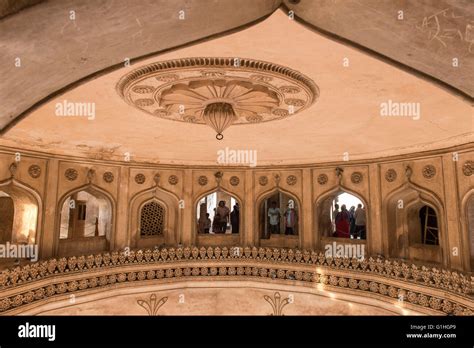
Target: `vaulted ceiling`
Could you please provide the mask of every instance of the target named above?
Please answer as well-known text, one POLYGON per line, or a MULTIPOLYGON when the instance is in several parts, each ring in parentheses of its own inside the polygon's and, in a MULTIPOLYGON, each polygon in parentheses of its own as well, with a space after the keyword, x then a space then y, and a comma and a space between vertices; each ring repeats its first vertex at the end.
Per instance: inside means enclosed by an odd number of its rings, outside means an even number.
POLYGON ((208 0, 180 1, 148 1, 132 2, 124 0, 82 1, 63 0, 59 1, 40 1, 4 2, 0 7, 0 73, 2 77, 0 84, 0 144, 92 158, 121 159, 124 152, 134 152, 136 160, 165 163, 208 164, 215 163, 216 150, 224 146, 241 148, 245 145, 260 150, 260 164, 301 163, 338 160, 346 150, 361 159, 447 147, 472 141, 474 81, 474 4, 469 0, 438 0, 396 1, 388 0, 340 1, 318 0, 285 1, 269 0, 216 1, 208 0), (153 62, 189 57, 238 57, 263 60, 295 69, 312 79, 321 90, 321 96, 310 108, 287 119, 266 124, 239 125, 229 129, 224 143, 216 143, 211 130, 203 126, 158 119, 124 103, 115 90, 117 82, 129 71, 153 62), (82 119, 67 119, 54 117, 54 105, 64 99, 92 101, 97 104, 97 118, 92 122, 82 119), (389 100, 421 103, 422 117, 418 120, 380 118, 379 105, 389 100), (123 66, 126 59, 131 59, 131 67, 123 66), (348 58, 349 66, 343 66, 342 60, 348 58))

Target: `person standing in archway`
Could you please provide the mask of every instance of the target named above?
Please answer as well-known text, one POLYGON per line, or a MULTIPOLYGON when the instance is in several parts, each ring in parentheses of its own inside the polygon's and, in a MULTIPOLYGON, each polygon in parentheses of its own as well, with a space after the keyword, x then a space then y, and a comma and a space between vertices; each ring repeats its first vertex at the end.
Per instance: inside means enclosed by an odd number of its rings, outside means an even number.
POLYGON ((354 231, 355 236, 365 240, 366 238, 366 214, 365 210, 362 206, 362 204, 358 204, 358 207, 355 212, 355 233, 354 231))
POLYGON ((337 213, 336 218, 336 228, 335 237, 342 238, 349 238, 350 236, 349 232, 350 226, 350 216, 345 204, 344 203, 341 207, 341 211, 337 213))
POLYGON ((227 224, 229 221, 230 210, 229 208, 225 206, 225 201, 221 200, 215 212, 219 215, 220 219, 220 233, 225 233, 227 228, 227 224))
POLYGON ((239 205, 237 204, 235 204, 233 208, 233 210, 230 215, 231 226, 232 228, 232 233, 239 233, 239 226, 240 216, 239 205))
POLYGON ((298 218, 296 210, 294 208, 294 203, 291 199, 287 205, 288 207, 284 214, 285 220, 285 234, 288 235, 294 235, 295 233, 295 229, 297 218, 298 218))
POLYGON ((350 210, 349 208, 350 222, 350 234, 351 238, 352 238, 356 239, 355 230, 355 206, 351 206, 350 210))
POLYGON ((281 213, 279 208, 277 206, 277 202, 273 200, 271 206, 268 210, 268 214, 270 231, 271 234, 279 234, 279 227, 280 217, 281 213))

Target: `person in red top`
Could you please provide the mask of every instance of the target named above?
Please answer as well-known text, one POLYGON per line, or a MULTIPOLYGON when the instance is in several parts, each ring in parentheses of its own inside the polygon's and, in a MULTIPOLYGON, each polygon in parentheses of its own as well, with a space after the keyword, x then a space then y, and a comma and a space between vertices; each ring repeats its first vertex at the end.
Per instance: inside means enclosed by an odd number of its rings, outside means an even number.
POLYGON ((346 205, 342 205, 341 207, 341 211, 337 213, 335 221, 336 223, 336 228, 335 237, 342 238, 349 238, 350 236, 350 215, 346 207, 346 205))

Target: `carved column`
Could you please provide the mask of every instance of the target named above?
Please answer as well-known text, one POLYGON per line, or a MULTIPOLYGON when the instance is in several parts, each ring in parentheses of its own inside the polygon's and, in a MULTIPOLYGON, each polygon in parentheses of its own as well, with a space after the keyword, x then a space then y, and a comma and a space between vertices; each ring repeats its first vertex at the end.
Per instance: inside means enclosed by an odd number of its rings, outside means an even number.
POLYGON ((255 206, 254 193, 255 189, 253 180, 254 174, 252 170, 246 170, 245 173, 244 191, 244 195, 243 199, 244 209, 241 213, 241 222, 244 226, 241 229, 240 233, 244 233, 243 240, 243 245, 248 246, 252 246, 257 244, 258 238, 258 230, 254 230, 255 209, 259 209, 255 206))
POLYGON ((387 213, 382 211, 381 182, 380 168, 378 164, 370 164, 368 173, 369 173, 368 183, 369 187, 369 205, 370 213, 369 211, 370 226, 368 226, 367 241, 367 254, 371 255, 376 254, 384 254, 384 245, 383 247, 384 233, 388 232, 383 230, 382 217, 387 213))
POLYGON ((196 236, 193 237, 193 215, 191 215, 195 213, 195 208, 193 202, 193 185, 197 184, 193 180, 193 171, 189 169, 184 170, 183 191, 183 199, 185 207, 182 212, 182 218, 181 223, 179 227, 180 242, 185 245, 196 244, 196 236))
MULTIPOLYGON (((442 156, 443 166, 443 181, 445 196, 444 209, 445 207, 445 214, 444 218, 445 222, 445 229, 442 229, 440 235, 439 234, 440 241, 445 241, 446 243, 443 253, 443 261, 446 267, 460 270, 464 270, 462 256, 462 231, 460 227, 461 211, 457 187, 457 178, 455 168, 456 163, 453 159, 452 153, 449 153, 442 156), (444 232, 445 236, 442 235, 444 232)), ((469 268, 465 265, 465 270, 469 268)))
POLYGON ((44 208, 43 229, 39 225, 38 235, 41 236, 39 249, 40 251, 40 258, 44 259, 53 257, 56 251, 55 248, 59 242, 59 232, 60 224, 57 203, 58 197, 57 197, 59 177, 59 161, 56 159, 49 159, 47 166, 47 176, 45 186, 44 208))
POLYGON ((130 168, 125 166, 120 168, 119 186, 116 210, 115 229, 111 243, 111 249, 120 249, 131 246, 131 240, 129 224, 129 216, 130 212, 129 207, 129 196, 128 198, 130 179, 130 168))
POLYGON ((301 244, 301 248, 308 249, 312 249, 315 245, 315 236, 313 224, 314 217, 313 214, 313 206, 312 202, 313 190, 313 185, 311 171, 310 169, 302 169, 302 208, 300 214, 300 220, 302 223, 301 234, 302 232, 301 244))

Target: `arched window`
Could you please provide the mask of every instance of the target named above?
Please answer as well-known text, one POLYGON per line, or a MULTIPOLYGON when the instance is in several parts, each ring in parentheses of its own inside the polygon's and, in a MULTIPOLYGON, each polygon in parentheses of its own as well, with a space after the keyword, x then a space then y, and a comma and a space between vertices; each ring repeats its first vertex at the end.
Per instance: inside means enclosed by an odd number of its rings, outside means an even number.
POLYGON ((0 189, 0 242, 9 242, 19 244, 34 244, 36 239, 36 233, 38 214, 38 205, 36 199, 29 193, 16 185, 10 184, 0 189))
POLYGON ((281 191, 278 191, 269 196, 260 203, 259 212, 260 239, 270 239, 279 235, 296 236, 299 234, 299 225, 300 211, 296 201, 294 198, 281 191))
POLYGON ((7 194, 1 191, 0 192, 0 243, 4 244, 6 242, 11 240, 13 230, 14 214, 14 203, 12 198, 7 194))
POLYGON ((439 245, 439 238, 438 221, 436 213, 434 209, 426 205, 420 208, 419 214, 421 230, 421 243, 428 245, 439 245))
POLYGON ((79 253, 88 253, 99 252, 109 250, 112 228, 112 203, 108 197, 103 193, 92 188, 87 189, 76 192, 65 198, 61 208, 59 234, 59 242, 57 252, 57 256, 66 256, 75 255, 79 253))
POLYGON ((240 223, 240 206, 236 198, 225 192, 221 191, 217 191, 204 196, 197 204, 196 210, 197 222, 197 228, 198 234, 238 234, 241 228, 240 223))
POLYGON ((391 194, 384 203, 385 207, 384 222, 388 244, 387 253, 390 257, 417 260, 440 263, 444 261, 445 254, 443 249, 442 228, 442 222, 440 219, 442 206, 437 199, 432 194, 417 187, 411 186, 404 186, 391 194))
POLYGON ((98 192, 91 192, 84 190, 75 193, 65 199, 61 212, 61 216, 60 239, 77 239, 87 237, 96 237, 109 235, 111 228, 112 211, 110 202, 104 195, 98 192))
POLYGON ((367 212, 364 203, 356 196, 343 191, 339 191, 325 198, 318 206, 318 226, 321 236, 325 237, 348 238, 365 240, 367 235, 367 212))
POLYGON ((140 215, 140 236, 144 237, 149 236, 153 236, 162 235, 164 231, 165 208, 156 201, 152 201, 143 205, 140 215))

